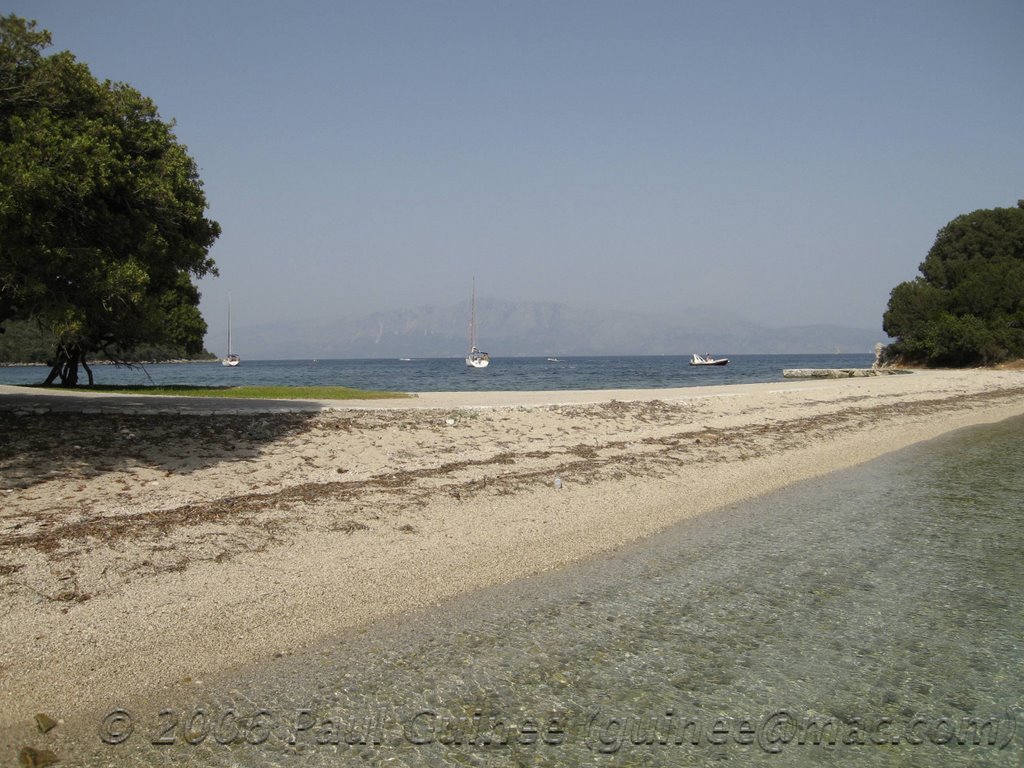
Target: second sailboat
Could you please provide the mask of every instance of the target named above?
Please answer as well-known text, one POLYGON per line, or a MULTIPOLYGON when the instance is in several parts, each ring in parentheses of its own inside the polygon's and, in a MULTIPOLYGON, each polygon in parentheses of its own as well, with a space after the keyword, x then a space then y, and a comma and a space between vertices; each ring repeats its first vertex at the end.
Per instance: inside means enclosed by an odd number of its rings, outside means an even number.
POLYGON ((471 312, 471 317, 469 327, 470 350, 465 359, 466 366, 476 368, 486 368, 489 364, 489 354, 485 352, 481 352, 476 345, 476 322, 475 299, 475 277, 473 281, 471 312))

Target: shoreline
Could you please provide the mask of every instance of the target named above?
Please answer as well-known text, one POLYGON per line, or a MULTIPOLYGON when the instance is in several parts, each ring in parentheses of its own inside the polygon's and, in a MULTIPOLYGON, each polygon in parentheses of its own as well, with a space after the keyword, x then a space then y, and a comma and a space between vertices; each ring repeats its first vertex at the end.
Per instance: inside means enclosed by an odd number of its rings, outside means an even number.
MULTIPOLYGON (((90 368, 97 366, 138 367, 149 365, 180 364, 205 363, 219 363, 222 359, 215 357, 198 359, 179 358, 164 360, 147 360, 127 362, 116 362, 109 360, 88 361, 87 363, 90 368)), ((53 364, 42 362, 0 362, 0 368, 11 367, 52 368, 53 364)))
POLYGON ((644 539, 683 520, 964 427, 1024 415, 1024 378, 1019 371, 922 371, 909 376, 650 390, 489 393, 422 393, 414 400, 330 403, 331 410, 281 414, 167 415, 140 413, 86 413, 70 423, 59 414, 0 414, 15 444, 3 457, 0 493, 0 710, 1 754, 27 744, 71 746, 78 731, 94 733, 96 712, 169 691, 201 693, 208 682, 379 620, 592 557, 644 539), (45 737, 34 730, 33 716, 39 711, 65 723, 45 737), (58 452, 57 435, 79 450, 58 452))

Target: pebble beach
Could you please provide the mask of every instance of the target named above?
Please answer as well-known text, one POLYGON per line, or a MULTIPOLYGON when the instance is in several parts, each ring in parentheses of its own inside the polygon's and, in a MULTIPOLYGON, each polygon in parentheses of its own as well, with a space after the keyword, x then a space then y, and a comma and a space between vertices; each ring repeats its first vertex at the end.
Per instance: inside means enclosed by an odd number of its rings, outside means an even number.
POLYGON ((302 650, 344 632, 594 557, 643 540, 687 518, 714 514, 716 509, 871 459, 956 429, 1024 415, 1024 373, 1017 371, 916 371, 912 375, 675 389, 554 392, 428 393, 406 400, 306 404, 283 412, 249 412, 222 405, 213 413, 175 411, 169 402, 156 407, 72 407, 4 407, 4 396, 20 388, 0 387, 0 749, 6 759, 28 744, 60 754, 109 707, 216 679, 302 650), (39 713, 59 725, 41 735, 39 713))

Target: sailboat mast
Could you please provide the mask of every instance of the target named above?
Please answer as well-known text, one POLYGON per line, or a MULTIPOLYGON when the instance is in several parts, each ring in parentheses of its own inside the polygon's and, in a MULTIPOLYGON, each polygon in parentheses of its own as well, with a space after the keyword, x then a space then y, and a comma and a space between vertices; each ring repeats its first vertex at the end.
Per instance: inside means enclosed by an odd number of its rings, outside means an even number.
POLYGON ((230 356, 232 352, 231 325, 231 294, 229 291, 228 302, 227 347, 227 355, 230 356))
POLYGON ((470 326, 470 350, 472 351, 475 347, 475 277, 474 275, 472 285, 471 313, 470 326))

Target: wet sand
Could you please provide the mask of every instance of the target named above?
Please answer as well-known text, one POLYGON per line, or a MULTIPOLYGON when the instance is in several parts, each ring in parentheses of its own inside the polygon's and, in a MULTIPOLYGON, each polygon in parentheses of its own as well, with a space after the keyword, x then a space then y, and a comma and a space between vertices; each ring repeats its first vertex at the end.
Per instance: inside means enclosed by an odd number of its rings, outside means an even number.
POLYGON ((67 729, 94 724, 96 712, 176 686, 193 684, 309 647, 345 630, 610 551, 693 516, 805 479, 859 463, 957 428, 1024 414, 1024 374, 1016 371, 930 371, 907 376, 649 391, 424 394, 411 401, 385 401, 294 413, 156 414, 1 411, 0 498, 0 753, 7 757, 26 744, 47 744, 32 718, 43 712, 67 729))

